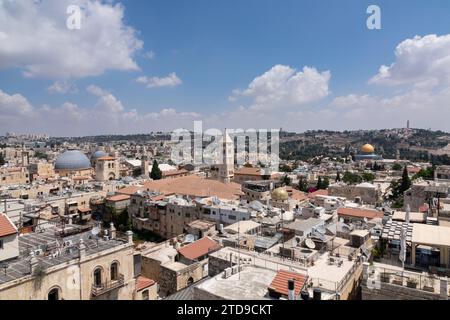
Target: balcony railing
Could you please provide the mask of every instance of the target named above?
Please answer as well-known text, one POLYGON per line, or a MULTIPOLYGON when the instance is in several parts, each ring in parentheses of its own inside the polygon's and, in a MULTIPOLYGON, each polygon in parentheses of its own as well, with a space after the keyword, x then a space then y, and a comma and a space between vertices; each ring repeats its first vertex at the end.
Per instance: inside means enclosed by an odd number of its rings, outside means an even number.
POLYGON ((118 279, 105 282, 98 286, 94 284, 92 286, 92 296, 95 297, 106 293, 121 287, 124 285, 124 276, 123 274, 119 274, 118 279))

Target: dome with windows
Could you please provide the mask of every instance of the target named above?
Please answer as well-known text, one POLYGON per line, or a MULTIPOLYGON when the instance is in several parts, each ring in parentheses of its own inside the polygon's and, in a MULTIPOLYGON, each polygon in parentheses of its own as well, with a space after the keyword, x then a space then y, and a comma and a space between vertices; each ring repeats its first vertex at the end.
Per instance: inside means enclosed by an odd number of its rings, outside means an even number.
POLYGON ((83 170, 91 168, 90 162, 88 158, 85 154, 78 150, 67 150, 58 156, 55 163, 55 170, 83 170))

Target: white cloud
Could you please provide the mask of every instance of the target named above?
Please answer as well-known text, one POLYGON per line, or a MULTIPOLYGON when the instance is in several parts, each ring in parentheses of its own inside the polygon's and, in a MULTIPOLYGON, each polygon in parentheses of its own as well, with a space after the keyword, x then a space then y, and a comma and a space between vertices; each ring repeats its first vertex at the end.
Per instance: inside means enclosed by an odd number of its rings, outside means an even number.
POLYGON ((319 72, 314 68, 304 66, 303 71, 298 71, 288 66, 282 65, 276 65, 260 76, 256 77, 245 90, 234 90, 232 96, 228 99, 233 102, 240 96, 244 96, 253 98, 253 102, 250 109, 255 110, 265 110, 283 106, 298 106, 317 101, 329 95, 329 82, 331 75, 329 71, 319 72))
POLYGON ((157 111, 139 112, 135 109, 126 108, 121 101, 110 92, 94 85, 90 85, 85 90, 98 98, 93 107, 80 106, 71 102, 66 102, 59 106, 53 107, 46 105, 39 107, 32 106, 25 97, 19 94, 10 95, 0 90, 0 135, 10 131, 24 133, 45 132, 55 136, 73 136, 107 134, 120 134, 143 133, 154 131, 169 131, 180 127, 191 128, 194 120, 201 118, 200 114, 193 112, 187 112, 179 111, 173 108, 162 108, 157 111))
POLYGON ((47 91, 51 93, 64 94, 70 93, 74 93, 78 92, 78 90, 75 84, 70 82, 66 80, 61 80, 63 81, 55 81, 51 86, 47 87, 47 91))
POLYGON ((374 77, 370 79, 369 83, 373 84, 390 85, 404 85, 408 84, 420 87, 434 87, 440 85, 446 85, 450 84, 450 34, 441 36, 431 34, 423 37, 417 36, 411 39, 404 40, 396 47, 395 54, 395 62, 388 66, 384 65, 381 66, 378 73, 374 77))
POLYGON ((153 60, 154 59, 156 55, 154 51, 150 50, 150 51, 144 53, 144 57, 150 60, 153 60))
POLYGON ((171 72, 168 76, 164 77, 150 77, 142 76, 136 79, 136 82, 139 83, 146 85, 148 88, 169 87, 174 87, 179 85, 182 84, 182 80, 177 76, 175 72, 171 72))
POLYGON ((28 117, 33 115, 33 108, 25 97, 19 94, 10 95, 0 90, 0 119, 5 119, 9 117, 16 116, 22 117, 20 116, 28 117))
POLYGON ((123 112, 124 108, 122 104, 113 94, 94 85, 91 85, 86 88, 87 92, 91 93, 99 98, 95 106, 96 111, 103 113, 108 116, 114 115, 123 112))
POLYGON ((26 77, 60 79, 72 79, 99 75, 108 70, 117 70, 126 71, 139 69, 133 58, 134 54, 143 47, 143 42, 136 37, 134 29, 124 24, 124 7, 120 4, 113 4, 109 1, 80 0, 36 1, 30 0, 21 1, 0 1, 0 68, 7 68, 16 67, 21 69, 26 77), (79 5, 82 9, 81 30, 69 30, 66 26, 66 20, 69 16, 66 12, 68 5, 79 5))

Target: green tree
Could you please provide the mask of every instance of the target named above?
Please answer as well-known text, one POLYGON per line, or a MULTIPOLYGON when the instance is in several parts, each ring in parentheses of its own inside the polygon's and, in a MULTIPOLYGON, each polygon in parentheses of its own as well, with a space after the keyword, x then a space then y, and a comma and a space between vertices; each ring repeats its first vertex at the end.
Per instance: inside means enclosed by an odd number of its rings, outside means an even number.
POLYGON ((401 192, 403 193, 411 187, 411 181, 408 174, 407 166, 405 165, 402 176, 400 188, 401 192))
POLYGON ((162 179, 162 172, 159 168, 158 163, 155 159, 153 162, 152 169, 150 175, 150 177, 154 180, 158 180, 162 179))
POLYGON ((433 167, 429 167, 425 169, 422 169, 416 174, 412 177, 412 180, 415 180, 419 178, 422 178, 426 180, 430 180, 434 179, 434 174, 435 168, 433 167))
POLYGON ((322 182, 322 184, 321 188, 325 190, 328 188, 329 184, 330 184, 329 179, 328 177, 325 177, 322 182))
POLYGON ((280 166, 280 171, 283 172, 292 172, 292 168, 289 165, 283 164, 281 165, 280 166))
POLYGON ((298 190, 302 191, 303 192, 307 192, 308 190, 308 184, 305 177, 300 177, 299 179, 298 186, 298 190))
POLYGON ((322 178, 320 175, 317 182, 316 189, 318 190, 322 189, 322 178))
POLYGON ((362 182, 362 177, 355 173, 352 173, 348 171, 347 170, 344 174, 343 178, 343 182, 347 183, 348 184, 356 184, 362 182))
POLYGON ((375 175, 372 173, 368 172, 364 172, 362 175, 363 180, 365 181, 372 182, 374 179, 375 181, 375 175))
POLYGON ((341 180, 340 172, 337 172, 337 173, 336 177, 335 182, 340 182, 341 180))
POLYGON ((4 154, 0 152, 0 166, 4 165, 5 164, 5 160, 3 155, 4 154))
POLYGON ((396 162, 392 167, 392 170, 398 171, 402 169, 402 167, 400 163, 396 162))
POLYGON ((289 176, 285 175, 284 175, 281 179, 280 181, 283 186, 287 186, 291 185, 292 181, 292 180, 289 176))

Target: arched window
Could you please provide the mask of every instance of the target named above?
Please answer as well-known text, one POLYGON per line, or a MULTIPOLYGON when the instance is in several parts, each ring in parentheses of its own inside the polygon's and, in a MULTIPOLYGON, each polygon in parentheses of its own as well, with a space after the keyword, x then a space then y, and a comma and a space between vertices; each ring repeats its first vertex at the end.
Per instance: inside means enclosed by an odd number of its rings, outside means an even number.
POLYGON ((97 267, 94 271, 94 285, 97 287, 101 287, 102 285, 102 271, 101 267, 97 267))
POLYGON ((187 286, 188 286, 192 285, 194 281, 192 277, 190 277, 187 282, 187 286))
POLYGON ((112 281, 118 280, 118 264, 117 262, 113 262, 111 265, 110 272, 110 277, 112 281))
POLYGON ((48 299, 49 301, 53 301, 60 300, 60 289, 57 287, 56 287, 52 289, 48 292, 48 299))
POLYGON ((142 293, 142 300, 149 300, 149 290, 147 289, 146 291, 145 289, 142 293))

